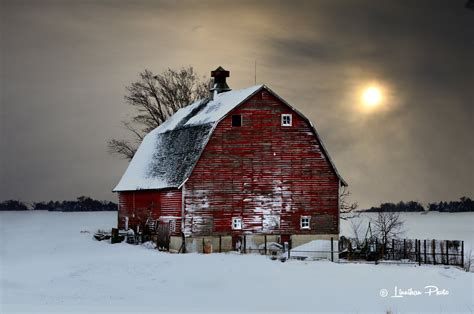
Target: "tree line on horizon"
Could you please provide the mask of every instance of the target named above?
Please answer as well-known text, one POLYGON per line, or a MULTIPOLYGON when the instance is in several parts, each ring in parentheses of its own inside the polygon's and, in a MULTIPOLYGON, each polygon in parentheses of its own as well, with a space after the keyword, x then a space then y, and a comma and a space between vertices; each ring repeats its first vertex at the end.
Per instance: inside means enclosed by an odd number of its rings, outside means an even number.
POLYGON ((415 201, 392 203, 389 202, 380 204, 380 206, 370 208, 365 210, 360 210, 363 212, 422 212, 427 211, 450 212, 474 212, 474 201, 468 197, 462 197, 457 201, 448 201, 450 202, 443 201, 436 203, 429 203, 426 208, 420 203, 415 201))
POLYGON ((50 211, 73 212, 107 211, 117 211, 118 206, 116 203, 109 201, 103 201, 97 200, 84 196, 80 196, 74 201, 59 201, 37 202, 30 205, 24 202, 16 200, 7 200, 0 203, 0 211, 45 210, 50 211))
MULTIPOLYGON (((30 205, 24 202, 16 200, 7 200, 0 203, 0 211, 42 210, 54 211, 71 212, 78 211, 82 212, 93 211, 116 211, 118 207, 116 202, 95 200, 89 197, 81 196, 74 201, 59 201, 37 202, 30 205)), ((429 203, 426 209, 421 203, 414 201, 392 203, 388 202, 384 203, 377 207, 372 207, 360 212, 422 212, 427 211, 450 212, 474 212, 474 201, 468 197, 461 197, 459 201, 443 201, 436 203, 429 203)))

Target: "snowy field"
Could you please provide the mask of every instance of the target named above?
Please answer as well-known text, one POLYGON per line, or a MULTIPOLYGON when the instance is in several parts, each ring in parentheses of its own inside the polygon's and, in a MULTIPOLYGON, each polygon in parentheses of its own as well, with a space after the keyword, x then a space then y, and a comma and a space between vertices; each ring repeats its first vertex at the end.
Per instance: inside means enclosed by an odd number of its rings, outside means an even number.
MULTIPOLYGON (((193 254, 167 254, 137 246, 122 244, 113 245, 93 240, 92 233, 99 228, 109 229, 116 221, 116 212, 82 213, 18 212, 1 212, 0 217, 0 313, 125 313, 202 312, 206 313, 249 312, 306 312, 385 313, 388 309, 395 313, 470 313, 474 312, 473 273, 467 273, 453 267, 400 265, 338 264, 329 262, 275 261, 256 255, 218 254, 207 255, 193 254), (393 298, 395 286, 404 290, 421 291, 422 295, 393 298), (449 292, 449 295, 427 295, 424 286, 432 285, 449 292), (389 296, 381 297, 385 292, 385 288, 389 296)), ((474 214, 409 214, 407 219, 408 237, 430 238, 442 232, 441 238, 458 239, 472 242, 474 214)), ((347 222, 342 222, 343 230, 347 230, 347 222)))

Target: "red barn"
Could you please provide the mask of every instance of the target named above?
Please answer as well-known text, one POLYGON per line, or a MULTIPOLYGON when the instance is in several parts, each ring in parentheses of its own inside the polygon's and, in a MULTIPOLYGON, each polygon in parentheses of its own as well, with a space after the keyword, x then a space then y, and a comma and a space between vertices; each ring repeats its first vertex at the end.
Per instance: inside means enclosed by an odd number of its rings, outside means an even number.
POLYGON ((308 119, 266 86, 261 84, 232 92, 225 82, 230 73, 220 67, 211 73, 215 81, 210 97, 196 102, 178 111, 165 122, 146 136, 114 191, 119 193, 118 227, 144 230, 151 220, 170 228, 170 248, 188 251, 202 251, 204 241, 212 242, 213 247, 224 251, 233 249, 244 234, 248 244, 259 245, 266 234, 268 241, 291 241, 293 246, 317 239, 339 238, 339 187, 347 185, 339 174, 313 125, 308 119))

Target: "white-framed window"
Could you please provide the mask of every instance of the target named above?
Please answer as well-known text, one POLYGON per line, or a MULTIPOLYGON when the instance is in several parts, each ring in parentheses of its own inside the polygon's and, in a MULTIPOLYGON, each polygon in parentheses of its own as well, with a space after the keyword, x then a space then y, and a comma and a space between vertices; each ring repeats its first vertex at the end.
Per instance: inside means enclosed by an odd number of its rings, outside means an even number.
POLYGON ((300 228, 303 229, 310 229, 310 221, 311 217, 309 216, 301 216, 300 219, 300 228))
POLYGON ((282 114, 281 117, 281 125, 284 126, 292 126, 292 114, 282 114))
POLYGON ((242 228, 242 218, 238 217, 233 217, 232 220, 232 229, 235 230, 241 230, 242 228))

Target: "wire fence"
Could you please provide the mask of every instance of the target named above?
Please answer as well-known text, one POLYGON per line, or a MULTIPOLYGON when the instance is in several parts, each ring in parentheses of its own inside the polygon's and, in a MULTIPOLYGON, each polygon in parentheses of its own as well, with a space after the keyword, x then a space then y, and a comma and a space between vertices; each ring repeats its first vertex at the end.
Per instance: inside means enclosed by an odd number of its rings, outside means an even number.
POLYGON ((265 236, 265 243, 255 247, 248 244, 244 236, 240 253, 256 253, 264 255, 270 255, 281 258, 290 259, 325 259, 333 261, 347 260, 348 261, 391 261, 408 262, 424 264, 464 266, 464 241, 457 240, 417 239, 391 239, 384 243, 376 238, 368 239, 360 243, 357 239, 342 237, 338 240, 332 238, 329 240, 318 240, 312 241, 314 245, 305 245, 293 247, 291 238, 282 244, 278 243, 268 243, 265 236))
POLYGON ((294 246, 291 237, 288 237, 286 241, 273 242, 267 241, 267 236, 263 235, 263 243, 256 245, 247 240, 246 236, 242 236, 242 243, 238 250, 244 254, 255 253, 263 255, 269 255, 275 258, 286 260, 291 259, 305 260, 312 259, 316 260, 323 259, 329 260, 335 262, 339 260, 338 240, 332 237, 327 240, 316 240, 312 241, 308 244, 294 246))
POLYGON ((339 245, 340 257, 349 260, 360 260, 377 261, 382 260, 415 262, 419 264, 435 264, 464 266, 464 241, 455 240, 417 239, 390 239, 384 243, 375 238, 374 239, 366 240, 361 243, 356 239, 340 237, 339 245))

